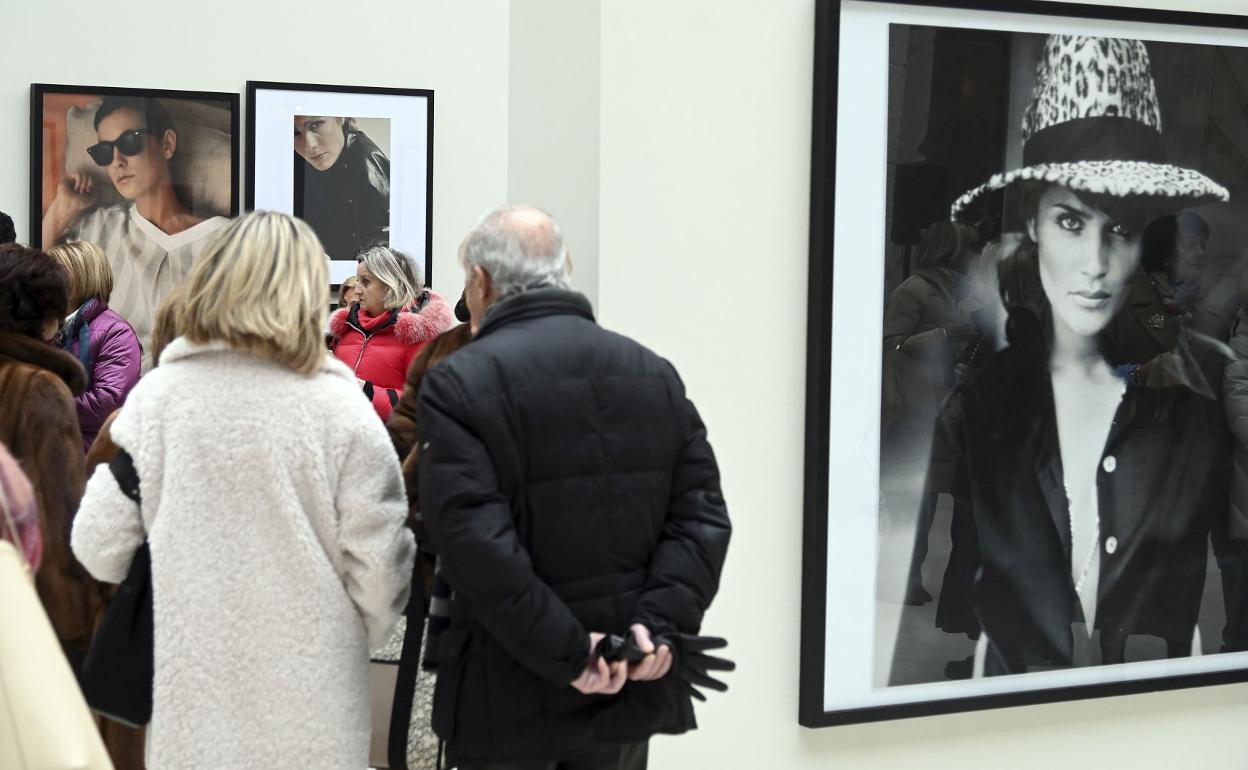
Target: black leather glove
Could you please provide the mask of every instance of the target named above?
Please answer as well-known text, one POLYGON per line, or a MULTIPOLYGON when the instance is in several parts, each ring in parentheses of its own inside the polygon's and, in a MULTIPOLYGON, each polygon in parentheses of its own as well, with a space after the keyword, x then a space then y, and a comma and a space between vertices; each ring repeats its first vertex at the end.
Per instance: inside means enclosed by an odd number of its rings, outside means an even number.
POLYGON ((710 676, 710 671, 735 671, 735 663, 728 659, 707 654, 707 650, 717 650, 727 647, 727 642, 724 638, 699 636, 672 632, 653 637, 652 641, 656 650, 663 645, 668 645, 673 655, 673 661, 668 676, 674 676, 692 697, 705 702, 706 697, 697 687, 707 688, 721 692, 727 691, 727 684, 710 676))
POLYGON ((608 663, 612 663, 622 660, 627 661, 630 665, 639 662, 645 658, 645 654, 637 644, 634 635, 630 632, 625 636, 611 634, 603 637, 597 644, 591 653, 591 661, 601 657, 608 663))

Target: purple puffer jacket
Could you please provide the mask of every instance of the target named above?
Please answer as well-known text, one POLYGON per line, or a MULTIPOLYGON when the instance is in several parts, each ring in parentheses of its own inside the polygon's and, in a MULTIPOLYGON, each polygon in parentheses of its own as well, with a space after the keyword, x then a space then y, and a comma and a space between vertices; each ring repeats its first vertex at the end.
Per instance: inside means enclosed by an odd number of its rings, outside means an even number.
POLYGON ((111 413, 121 407, 130 391, 140 378, 141 350, 136 334, 128 322, 104 303, 97 300, 90 300, 71 317, 62 333, 61 347, 83 362, 88 375, 88 389, 75 400, 85 452, 89 450, 104 422, 111 413), (88 343, 85 357, 80 349, 81 331, 84 322, 87 328, 88 343))

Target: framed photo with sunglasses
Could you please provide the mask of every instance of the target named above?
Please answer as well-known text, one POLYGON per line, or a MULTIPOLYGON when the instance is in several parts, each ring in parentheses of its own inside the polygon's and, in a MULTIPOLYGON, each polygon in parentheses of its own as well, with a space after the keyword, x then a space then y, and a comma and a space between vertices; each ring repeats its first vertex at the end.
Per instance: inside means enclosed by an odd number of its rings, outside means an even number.
POLYGON ((356 256, 373 245, 387 245, 407 253, 424 267, 423 282, 431 283, 432 241, 433 90, 251 81, 247 86, 247 208, 282 211, 305 219, 317 233, 331 261, 331 285, 337 285, 356 272, 356 256))
POLYGON ((1248 18, 1019 0, 816 0, 800 722, 812 727, 1224 683, 1248 681, 1248 256, 1248 88, 1248 18))
POLYGON ((73 239, 92 242, 106 253, 113 273, 113 290, 108 304, 132 324, 144 348, 144 369, 150 365, 147 354, 156 310, 165 296, 187 276, 194 260, 213 233, 239 212, 239 95, 226 93, 40 84, 31 85, 31 230, 37 245, 45 249, 73 239))

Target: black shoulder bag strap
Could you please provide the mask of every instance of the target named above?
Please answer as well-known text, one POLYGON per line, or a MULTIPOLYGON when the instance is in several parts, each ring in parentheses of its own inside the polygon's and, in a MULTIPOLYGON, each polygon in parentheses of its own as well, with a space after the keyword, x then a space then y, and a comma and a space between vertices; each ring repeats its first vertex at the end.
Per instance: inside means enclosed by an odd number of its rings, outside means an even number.
POLYGON ((418 556, 414 565, 409 602, 405 611, 406 625, 395 684, 394 699, 392 705, 387 753, 390 768, 407 768, 407 747, 414 700, 416 680, 420 665, 426 601, 418 556))
POLYGON ((118 484, 121 491, 129 498, 141 507, 140 482, 130 454, 125 450, 119 448, 117 454, 109 464, 110 470, 118 484))

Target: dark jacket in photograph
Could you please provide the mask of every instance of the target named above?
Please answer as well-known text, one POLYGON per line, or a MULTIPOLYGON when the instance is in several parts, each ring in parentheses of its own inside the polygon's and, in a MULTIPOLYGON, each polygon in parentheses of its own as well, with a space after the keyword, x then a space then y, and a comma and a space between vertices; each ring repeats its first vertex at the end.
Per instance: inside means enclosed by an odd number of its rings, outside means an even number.
MULTIPOLYGON (((1052 389, 1048 376, 1039 376, 1033 387, 1020 386, 1013 349, 1008 348, 994 355, 975 379, 957 391, 948 408, 960 410, 964 422, 959 451, 969 483, 975 530, 982 565, 974 589, 974 611, 990 642, 985 672, 992 675, 1074 664, 1073 622, 1079 619, 1079 603, 1072 581, 1069 509, 1064 488, 1052 389)), ((1103 632, 1150 635, 1182 643, 1190 640, 1198 618, 1206 570, 1211 506, 1208 497, 1221 489, 1214 480, 1218 452, 1225 452, 1224 423, 1217 401, 1181 386, 1162 388, 1129 386, 1116 413, 1097 473, 1101 561, 1095 627, 1103 632)))
POLYGON ((332 260, 352 260, 370 246, 389 243, 390 217, 390 160, 367 135, 360 131, 347 131, 345 139, 345 147, 335 164, 324 172, 314 171, 296 155, 295 195, 295 213, 311 225, 332 260))
POLYGON ((716 463, 703 425, 672 365, 639 344, 599 327, 583 294, 543 288, 503 300, 489 310, 474 341, 426 373, 420 395, 420 497, 428 535, 454 591, 451 626, 441 634, 433 727, 448 742, 451 759, 559 759, 598 743, 631 743, 658 733, 678 733, 696 727, 689 697, 669 677, 650 683, 629 682, 617 696, 584 696, 569 685, 588 664, 588 631, 625 634, 634 621, 654 631, 696 632, 717 589, 731 531, 716 463))
MULTIPOLYGON (((931 444, 933 426, 942 407, 955 385, 955 365, 976 333, 970 315, 960 310, 959 303, 968 293, 969 281, 960 273, 948 267, 920 268, 892 292, 885 309, 883 333, 882 416, 883 455, 894 461, 941 446, 931 444)), ((934 491, 948 491, 948 484, 942 480, 952 471, 941 471, 942 482, 933 486, 934 491)), ((939 457, 947 467, 953 458, 939 457)))
POLYGON ((1103 334, 1102 339, 1108 360, 1113 365, 1150 363, 1147 376, 1149 385, 1165 387, 1183 384, 1213 397, 1217 396, 1227 360, 1223 350, 1207 341, 1227 342, 1236 313, 1242 303, 1229 282, 1217 285, 1186 311, 1165 305, 1147 274, 1139 273, 1133 278, 1127 302, 1103 334), (1193 334, 1203 336, 1200 341, 1193 343, 1193 334), (1185 339, 1185 348, 1178 347, 1179 339, 1185 339))
POLYGON ((1229 343, 1237 358, 1225 367, 1222 393, 1229 427, 1233 437, 1233 470, 1230 482, 1229 511, 1229 535, 1238 540, 1248 540, 1248 306, 1239 312, 1229 343))

